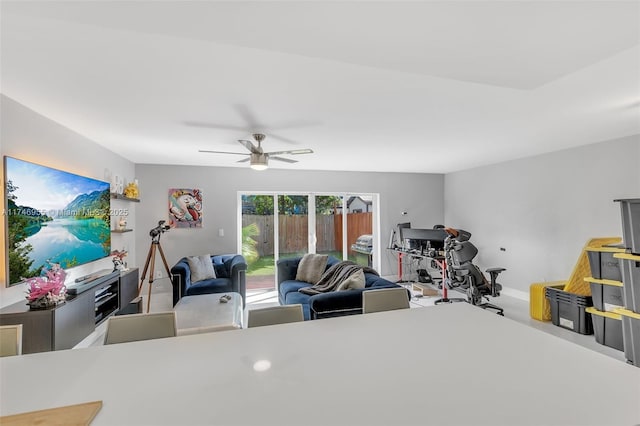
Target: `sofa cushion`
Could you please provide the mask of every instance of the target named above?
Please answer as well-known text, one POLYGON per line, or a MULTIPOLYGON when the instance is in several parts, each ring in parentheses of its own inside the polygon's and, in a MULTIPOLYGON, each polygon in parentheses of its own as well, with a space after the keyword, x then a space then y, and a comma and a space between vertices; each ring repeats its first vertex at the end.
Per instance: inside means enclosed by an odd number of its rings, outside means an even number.
POLYGON ((377 278, 379 279, 374 280, 369 287, 370 288, 388 288, 399 287, 399 285, 380 277, 377 278))
POLYGON ((231 279, 227 278, 218 278, 214 279, 210 279, 201 281, 194 283, 186 290, 185 296, 199 295, 203 294, 218 293, 229 292, 233 291, 233 284, 231 279))
POLYGON ((319 281, 327 266, 328 255, 312 254, 305 254, 299 263, 295 279, 298 281, 303 281, 308 283, 315 284, 319 281))
POLYGON ((336 289, 336 291, 340 291, 354 289, 365 288, 365 275, 362 270, 358 270, 358 271, 350 276, 341 283, 340 283, 336 289))
POLYGON ((191 274, 191 282, 198 282, 203 280, 212 279, 216 278, 216 275, 211 258, 211 255, 207 254, 206 255, 196 256, 188 256, 187 259, 189 266, 191 274))
POLYGON ((365 287, 368 288, 374 286, 378 281, 382 279, 384 281, 389 282, 385 279, 384 279, 377 275, 372 273, 365 273, 365 287))
POLYGON ((293 292, 297 293, 300 288, 308 287, 312 285, 311 284, 304 282, 292 280, 285 281, 279 284, 279 292, 284 298, 288 293, 293 292))
POLYGON ((298 292, 289 292, 285 297, 285 302, 287 305, 300 303, 301 304, 308 304, 309 298, 311 296, 298 292))

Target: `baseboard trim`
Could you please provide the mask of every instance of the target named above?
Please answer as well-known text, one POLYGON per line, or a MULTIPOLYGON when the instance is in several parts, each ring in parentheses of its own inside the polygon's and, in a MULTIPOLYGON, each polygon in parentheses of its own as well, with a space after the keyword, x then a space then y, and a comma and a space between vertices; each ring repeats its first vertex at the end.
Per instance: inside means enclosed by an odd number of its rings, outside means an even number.
POLYGON ((529 293, 524 291, 510 288, 502 286, 504 287, 500 290, 501 294, 529 302, 530 298, 529 293))

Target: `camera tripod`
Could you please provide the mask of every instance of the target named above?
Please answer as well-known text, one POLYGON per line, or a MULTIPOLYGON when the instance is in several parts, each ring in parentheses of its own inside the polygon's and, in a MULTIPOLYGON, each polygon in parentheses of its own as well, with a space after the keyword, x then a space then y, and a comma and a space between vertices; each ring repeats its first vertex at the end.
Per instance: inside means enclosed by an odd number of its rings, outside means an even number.
POLYGON ((138 295, 140 296, 147 271, 149 271, 148 284, 149 285, 147 305, 147 314, 150 309, 150 305, 152 285, 154 278, 153 276, 155 268, 156 250, 159 251, 168 277, 171 277, 170 269, 167 262, 161 245, 160 244, 159 238, 161 234, 153 235, 152 239, 141 278, 138 295), (149 265, 152 267, 149 269, 149 265))

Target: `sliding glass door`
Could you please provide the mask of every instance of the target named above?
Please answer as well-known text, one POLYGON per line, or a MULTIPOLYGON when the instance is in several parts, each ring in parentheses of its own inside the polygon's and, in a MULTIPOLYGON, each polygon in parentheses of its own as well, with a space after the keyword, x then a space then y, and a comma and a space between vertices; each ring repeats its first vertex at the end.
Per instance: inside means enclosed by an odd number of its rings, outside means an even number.
POLYGON ((339 259, 343 259, 342 218, 342 210, 344 197, 335 195, 317 195, 315 198, 315 252, 321 254, 326 254, 331 255, 339 259))
POLYGON ((373 197, 365 195, 352 195, 347 199, 346 214, 347 249, 348 255, 347 259, 364 266, 372 266, 373 244, 373 197))
POLYGON ((376 239, 374 220, 378 197, 374 194, 337 194, 333 193, 321 194, 299 193, 239 193, 239 200, 241 207, 241 225, 239 236, 243 254, 249 265, 247 276, 247 290, 263 290, 274 289, 276 285, 276 263, 278 259, 296 257, 309 253, 328 254, 342 260, 350 260, 363 265, 375 265, 373 243, 376 239))
POLYGON ((277 214, 278 220, 278 259, 286 258, 299 257, 309 252, 309 195, 281 194, 277 195, 278 203, 278 210, 277 214))
POLYGON ((248 291, 260 289, 273 289, 275 285, 275 228, 274 219, 275 203, 273 195, 253 194, 248 194, 240 196, 241 206, 241 253, 249 264, 246 276, 246 286, 248 291))

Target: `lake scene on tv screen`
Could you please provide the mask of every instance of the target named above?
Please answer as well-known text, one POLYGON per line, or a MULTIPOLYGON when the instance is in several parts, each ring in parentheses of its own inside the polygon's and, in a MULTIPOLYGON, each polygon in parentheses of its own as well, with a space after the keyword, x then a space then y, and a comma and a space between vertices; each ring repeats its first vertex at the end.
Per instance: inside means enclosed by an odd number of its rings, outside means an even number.
POLYGON ((110 254, 111 245, 110 220, 110 204, 109 183, 5 156, 7 226, 9 283, 14 284, 25 278, 41 275, 53 263, 57 263, 64 269, 100 259, 110 254))

